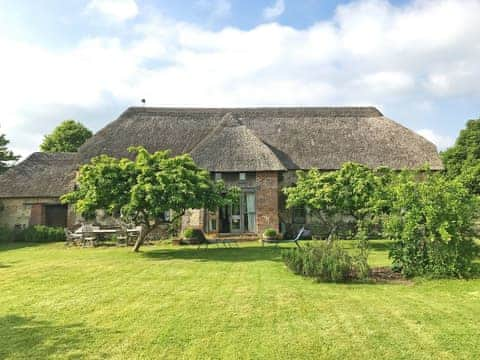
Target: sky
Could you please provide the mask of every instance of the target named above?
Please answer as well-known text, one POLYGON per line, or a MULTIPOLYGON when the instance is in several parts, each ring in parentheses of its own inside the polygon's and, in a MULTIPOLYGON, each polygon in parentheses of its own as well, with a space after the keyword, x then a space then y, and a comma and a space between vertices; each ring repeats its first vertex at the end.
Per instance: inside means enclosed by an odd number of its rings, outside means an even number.
POLYGON ((214 107, 279 106, 376 106, 387 116, 428 138, 441 150, 451 146, 468 119, 480 118, 480 0, 419 0, 415 1, 373 0, 336 1, 330 0, 78 0, 0 0, 0 133, 5 133, 13 150, 23 156, 38 150, 44 136, 63 120, 74 119, 96 131, 115 119, 129 106, 139 106, 144 97, 148 106, 214 107))

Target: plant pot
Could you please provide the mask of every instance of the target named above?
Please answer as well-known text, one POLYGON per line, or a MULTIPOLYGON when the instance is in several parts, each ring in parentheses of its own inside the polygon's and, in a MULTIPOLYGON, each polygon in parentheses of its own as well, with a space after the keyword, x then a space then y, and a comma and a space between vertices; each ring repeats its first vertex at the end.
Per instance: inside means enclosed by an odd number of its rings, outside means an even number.
POLYGON ((191 238, 184 238, 182 242, 182 243, 186 244, 195 245, 200 243, 199 239, 195 237, 191 238))
POLYGON ((172 240, 172 244, 173 246, 177 246, 181 245, 181 239, 174 239, 172 240))
POLYGON ((277 240, 277 236, 271 236, 263 235, 264 242, 265 241, 273 241, 277 240))

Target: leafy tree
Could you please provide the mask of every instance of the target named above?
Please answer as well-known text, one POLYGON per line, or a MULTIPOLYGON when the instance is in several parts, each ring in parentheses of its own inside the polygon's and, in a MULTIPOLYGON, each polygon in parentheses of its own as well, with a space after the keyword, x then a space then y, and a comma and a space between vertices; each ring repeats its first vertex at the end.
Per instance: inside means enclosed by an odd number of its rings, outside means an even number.
POLYGON ((473 230, 474 222, 478 214, 478 198, 468 191, 459 179, 448 179, 438 174, 431 174, 425 173, 421 176, 416 172, 403 171, 400 175, 394 178, 389 189, 391 205, 385 217, 384 228, 387 236, 396 242, 390 253, 395 267, 407 276, 425 275, 438 277, 447 276, 465 277, 472 273, 472 262, 478 253, 478 249, 473 241, 473 230))
POLYGON ((471 191, 475 194, 480 195, 480 119, 468 121, 466 128, 462 130, 454 146, 450 148, 441 154, 444 164, 447 176, 451 178, 459 177, 460 179, 467 187, 471 191))
POLYGON ((15 155, 12 151, 8 149, 7 145, 9 144, 9 140, 7 139, 6 138, 4 134, 0 134, 0 174, 5 172, 10 166, 9 162, 13 162, 19 160, 19 156, 15 155))
POLYGON ((66 120, 56 127, 52 133, 45 136, 44 140, 40 147, 42 152, 76 152, 83 143, 93 135, 92 132, 80 123, 73 120, 66 120))
POLYGON ((238 198, 238 188, 227 189, 222 181, 216 182, 212 181, 208 171, 198 168, 189 155, 170 157, 168 151, 159 151, 151 154, 141 146, 128 149, 137 155, 134 160, 113 158, 105 155, 94 158, 80 169, 78 180, 78 186, 76 190, 62 197, 63 202, 74 204, 78 213, 85 217, 93 217, 96 210, 103 209, 110 215, 119 216, 142 227, 142 232, 133 249, 138 251, 146 236, 159 225, 160 219, 166 211, 172 211, 174 215, 173 222, 184 214, 187 209, 195 209, 204 208, 214 212, 218 207, 232 202, 238 198))
POLYGON ((377 201, 376 194, 381 184, 380 179, 375 172, 363 165, 352 163, 345 163, 340 170, 332 172, 321 172, 316 169, 305 172, 301 171, 297 172, 297 180, 296 184, 283 190, 287 197, 287 208, 306 206, 323 220, 329 229, 329 242, 335 235, 341 223, 350 218, 358 225, 361 225, 376 212, 377 201))

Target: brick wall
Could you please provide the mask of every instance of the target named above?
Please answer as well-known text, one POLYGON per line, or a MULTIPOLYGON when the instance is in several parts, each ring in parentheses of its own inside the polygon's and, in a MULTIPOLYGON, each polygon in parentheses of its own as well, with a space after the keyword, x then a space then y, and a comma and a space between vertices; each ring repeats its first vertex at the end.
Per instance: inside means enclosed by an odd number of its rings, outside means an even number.
POLYGON ((257 230, 258 234, 262 234, 265 229, 272 228, 279 231, 278 197, 279 193, 278 174, 275 172, 257 172, 256 177, 257 188, 256 197, 256 216, 257 230))
MULTIPOLYGON (((252 185, 256 185, 256 225, 258 234, 262 234, 265 229, 272 228, 279 231, 279 188, 278 173, 274 172, 257 172, 255 176, 255 182, 252 181, 252 185)), ((204 229, 206 215, 205 210, 191 209, 186 212, 182 219, 182 230, 188 227, 199 228, 204 229)), ((218 218, 217 221, 217 229, 220 229, 220 223, 218 218)))

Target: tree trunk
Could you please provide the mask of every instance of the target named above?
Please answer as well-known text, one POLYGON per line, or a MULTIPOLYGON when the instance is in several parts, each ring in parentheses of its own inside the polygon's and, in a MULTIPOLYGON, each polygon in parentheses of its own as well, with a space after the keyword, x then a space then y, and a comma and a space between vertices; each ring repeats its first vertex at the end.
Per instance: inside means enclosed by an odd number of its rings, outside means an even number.
POLYGON ((330 244, 333 239, 334 234, 335 235, 337 227, 339 226, 335 225, 331 228, 331 229, 328 236, 327 240, 327 244, 328 243, 330 244))
POLYGON ((145 230, 144 229, 143 225, 140 232, 140 233, 136 241, 132 250, 134 252, 138 252, 140 248, 141 245, 143 244, 144 240, 147 236, 152 230, 154 228, 149 228, 145 230))

